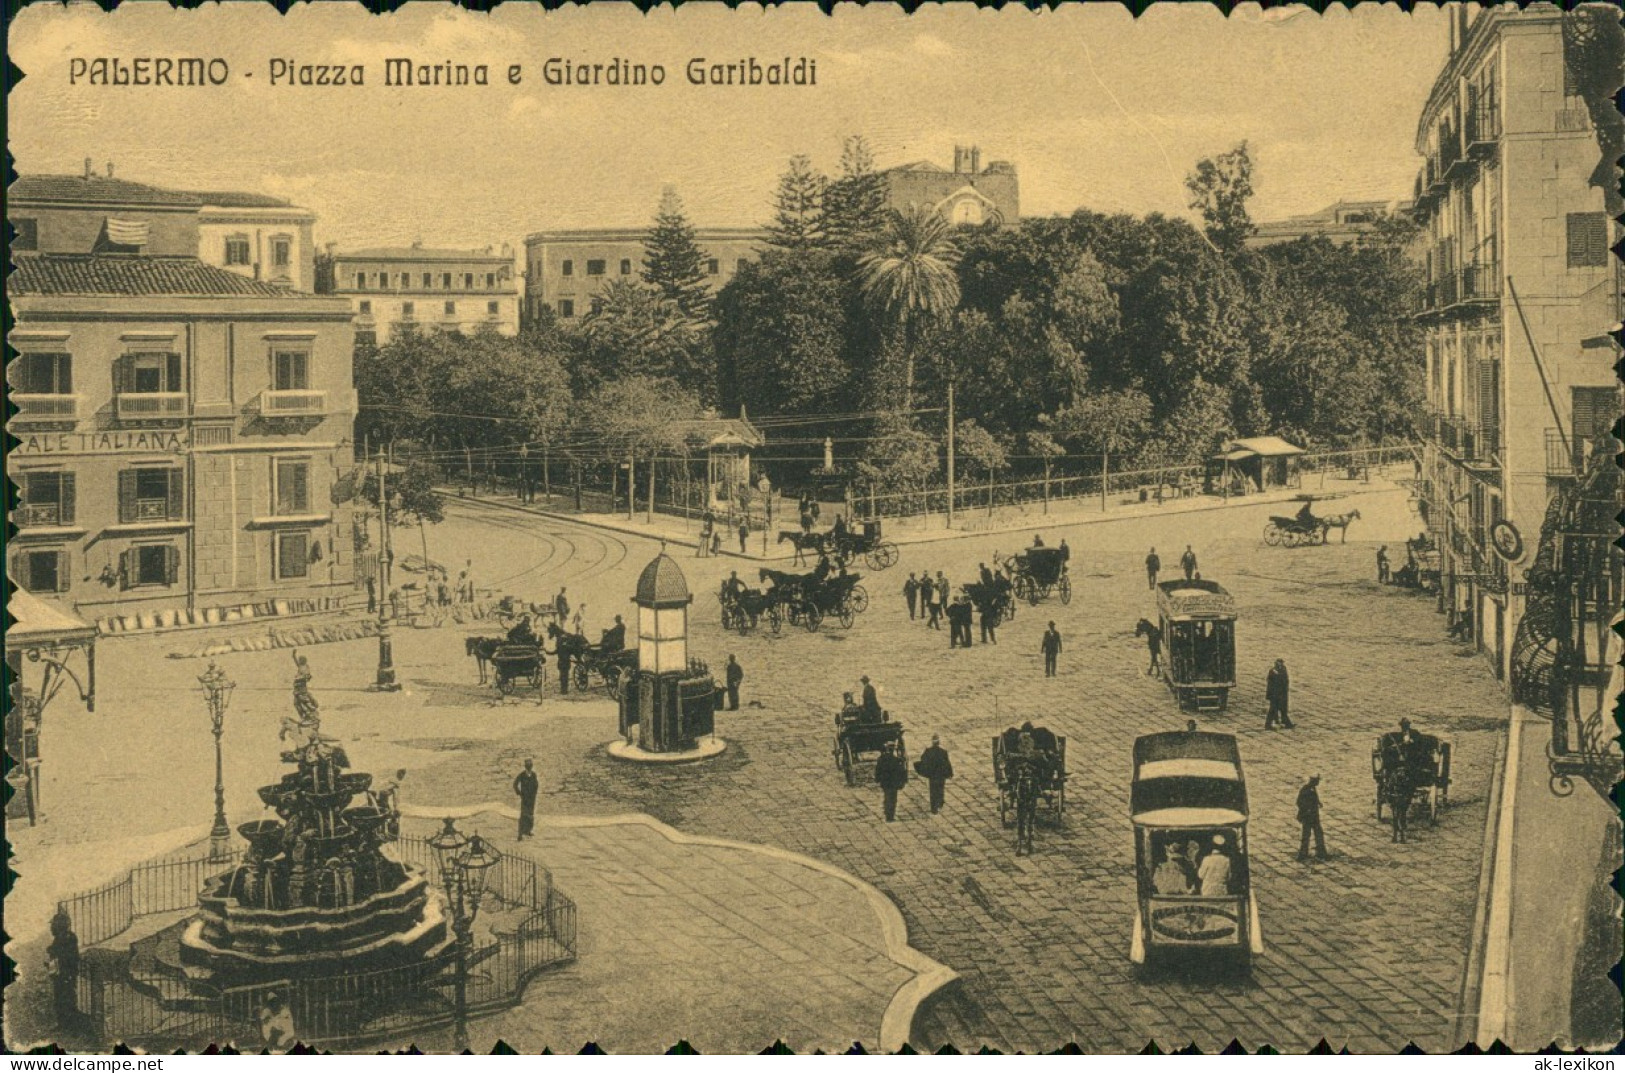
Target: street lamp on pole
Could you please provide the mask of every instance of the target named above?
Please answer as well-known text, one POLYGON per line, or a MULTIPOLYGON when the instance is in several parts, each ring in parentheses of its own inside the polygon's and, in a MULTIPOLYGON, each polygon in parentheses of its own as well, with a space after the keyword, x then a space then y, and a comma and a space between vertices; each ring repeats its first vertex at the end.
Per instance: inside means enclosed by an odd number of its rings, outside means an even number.
POLYGON ((225 713, 236 684, 211 660, 206 671, 198 679, 203 689, 210 716, 215 747, 216 773, 214 792, 215 812, 210 834, 210 858, 216 860, 224 858, 229 852, 230 829, 226 818, 224 804, 222 740, 225 713))
POLYGON ((378 630, 379 656, 373 690, 381 692, 395 692, 400 690, 393 662, 391 611, 387 610, 390 580, 389 568, 392 551, 389 531, 388 500, 383 453, 381 449, 375 458, 378 490, 380 525, 380 545, 378 557, 378 630))
POLYGON ((454 820, 446 817, 441 831, 428 841, 434 853, 452 920, 455 958, 454 995, 454 1051, 463 1053, 469 1050, 467 993, 468 961, 473 945, 473 928, 486 887, 489 872, 501 859, 501 854, 477 834, 469 839, 456 829, 454 820))

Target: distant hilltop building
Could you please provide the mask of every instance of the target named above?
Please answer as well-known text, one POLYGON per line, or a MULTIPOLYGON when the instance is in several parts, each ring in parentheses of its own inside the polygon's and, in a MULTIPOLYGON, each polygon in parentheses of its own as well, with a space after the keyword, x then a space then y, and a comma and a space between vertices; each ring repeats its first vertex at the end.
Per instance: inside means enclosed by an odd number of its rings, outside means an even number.
POLYGON ((1019 184, 1015 165, 1005 161, 993 161, 982 169, 979 146, 955 146, 953 167, 951 171, 929 161, 917 161, 884 170, 889 208, 900 210, 913 206, 926 206, 934 209, 954 224, 979 225, 990 222, 1003 226, 1014 226, 1019 218, 1019 184))
POLYGON ((426 247, 416 243, 400 247, 377 247, 343 251, 330 246, 323 260, 321 291, 348 299, 354 312, 357 345, 385 344, 401 324, 425 330, 471 334, 485 328, 507 336, 517 335, 519 325, 519 296, 511 245, 470 250, 426 247))
POLYGON ((1339 201, 1317 212, 1257 224, 1254 234, 1246 240, 1246 245, 1255 248, 1310 237, 1324 237, 1337 244, 1346 244, 1373 230, 1378 220, 1388 216, 1404 216, 1410 213, 1414 203, 1410 201, 1339 201))
MULTIPOLYGON (((565 321, 588 315, 598 294, 615 280, 635 280, 641 277, 648 228, 594 228, 537 232, 526 236, 525 317, 536 318, 544 307, 565 321)), ((745 261, 755 258, 766 245, 768 232, 758 227, 710 227, 696 229, 696 240, 702 252, 708 284, 713 293, 730 281, 745 261)))

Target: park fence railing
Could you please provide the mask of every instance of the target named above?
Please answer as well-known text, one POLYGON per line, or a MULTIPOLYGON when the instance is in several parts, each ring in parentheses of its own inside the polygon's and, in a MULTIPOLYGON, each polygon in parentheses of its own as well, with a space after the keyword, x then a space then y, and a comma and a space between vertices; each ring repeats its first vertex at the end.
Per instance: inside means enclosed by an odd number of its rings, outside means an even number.
MULTIPOLYGON (((287 979, 213 991, 137 962, 129 948, 118 949, 119 937, 148 933, 136 925, 147 918, 190 910, 205 880, 237 865, 236 852, 228 856, 180 855, 136 866, 125 876, 58 902, 72 922, 83 952, 77 990, 82 1020, 78 1033, 103 1045, 195 1047, 232 1042, 250 1050, 263 1046, 257 1017, 273 994, 288 1006, 299 1041, 318 1046, 349 1046, 377 1040, 402 1039, 451 1023, 455 950, 408 965, 368 971, 287 979)), ((531 859, 507 853, 489 877, 484 912, 503 911, 501 930, 492 930, 468 953, 467 1001, 470 1014, 475 1016, 516 1006, 534 975, 575 960, 577 948, 577 911, 574 902, 553 886, 551 873, 531 859)), ((395 843, 398 860, 422 870, 436 888, 440 879, 427 840, 403 837, 395 843)))

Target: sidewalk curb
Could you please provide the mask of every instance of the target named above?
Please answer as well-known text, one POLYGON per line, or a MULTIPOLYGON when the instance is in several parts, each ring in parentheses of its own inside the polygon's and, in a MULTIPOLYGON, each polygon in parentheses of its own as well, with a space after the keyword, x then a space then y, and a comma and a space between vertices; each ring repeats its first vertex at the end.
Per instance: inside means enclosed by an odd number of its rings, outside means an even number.
POLYGON ((1497 738, 1496 754, 1492 763, 1490 794, 1488 799, 1475 910, 1457 1003, 1456 1034, 1450 1050, 1457 1051, 1477 1041, 1482 999, 1485 949, 1488 937, 1490 900, 1495 871, 1495 855, 1502 798, 1506 788, 1508 740, 1513 729, 1509 707, 1509 720, 1506 733, 1497 738))
POLYGON ((1466 978, 1475 992, 1473 1004, 1465 1015, 1474 1018, 1474 1036, 1469 1041, 1486 1050, 1497 1041, 1510 1045, 1512 1000, 1511 957, 1510 945, 1514 896, 1512 887, 1517 820, 1516 810, 1524 724, 1516 704, 1509 704, 1507 733, 1497 759, 1498 776, 1494 804, 1486 819, 1487 872, 1483 877, 1480 896, 1484 909, 1482 921, 1475 919, 1475 943, 1479 970, 1466 978))

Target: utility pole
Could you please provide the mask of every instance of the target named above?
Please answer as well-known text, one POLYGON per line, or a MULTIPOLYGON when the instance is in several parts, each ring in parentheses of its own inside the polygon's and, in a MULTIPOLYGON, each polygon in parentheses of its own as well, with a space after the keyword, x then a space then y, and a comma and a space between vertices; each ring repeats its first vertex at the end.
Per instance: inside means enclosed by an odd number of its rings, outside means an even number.
POLYGON ((389 561, 391 555, 389 534, 387 496, 384 456, 382 448, 375 457, 376 474, 378 482, 380 521, 378 625, 379 657, 374 690, 381 692, 395 692, 400 690, 392 658, 392 624, 387 610, 390 578, 389 561))
POLYGON ((946 522, 947 528, 951 530, 954 524, 955 499, 955 382, 951 377, 948 383, 947 410, 947 500, 946 522))

